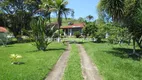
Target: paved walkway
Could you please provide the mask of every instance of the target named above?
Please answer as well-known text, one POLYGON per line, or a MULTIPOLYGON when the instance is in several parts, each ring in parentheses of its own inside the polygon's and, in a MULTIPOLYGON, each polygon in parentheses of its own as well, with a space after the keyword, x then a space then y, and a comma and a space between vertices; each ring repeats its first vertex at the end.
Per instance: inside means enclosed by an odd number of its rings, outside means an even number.
POLYGON ((99 75, 97 68, 92 62, 87 54, 85 50, 81 44, 77 44, 78 47, 80 52, 81 60, 82 72, 84 79, 85 80, 102 80, 100 76, 99 75))
POLYGON ((53 69, 47 76, 45 80, 61 80, 66 66, 68 61, 70 50, 71 46, 70 48, 70 44, 69 43, 67 50, 65 51, 57 62, 53 69))

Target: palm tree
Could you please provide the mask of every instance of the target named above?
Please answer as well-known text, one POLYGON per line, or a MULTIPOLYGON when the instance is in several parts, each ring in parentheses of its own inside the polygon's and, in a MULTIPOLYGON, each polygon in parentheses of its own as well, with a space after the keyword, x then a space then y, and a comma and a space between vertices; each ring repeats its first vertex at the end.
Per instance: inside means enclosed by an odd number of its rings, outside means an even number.
POLYGON ((44 17, 48 18, 49 22, 51 23, 50 17, 51 19, 52 6, 50 6, 54 3, 53 2, 52 0, 41 0, 41 4, 39 5, 39 9, 35 12, 44 12, 44 17))
POLYGON ((85 21, 84 18, 80 17, 78 19, 79 22, 84 22, 85 21))
POLYGON ((100 0, 100 3, 98 5, 98 11, 100 12, 99 15, 101 14, 101 16, 104 16, 105 14, 105 18, 107 16, 111 17, 114 22, 117 22, 121 20, 119 19, 122 19, 124 11, 123 12, 124 6, 124 0, 100 0), (107 12, 108 15, 106 15, 107 12))
POLYGON ((86 17, 89 21, 94 19, 95 18, 91 15, 89 15, 86 17))
POLYGON ((142 30, 140 25, 142 24, 140 21, 142 20, 142 18, 140 18, 141 15, 140 10, 142 10, 141 3, 142 5, 142 1, 140 0, 100 0, 100 2, 98 6, 98 10, 101 15, 102 16, 106 17, 107 16, 112 19, 113 23, 114 22, 120 23, 120 25, 123 25, 127 27, 130 33, 131 35, 132 33, 133 39, 132 37, 133 41, 133 52, 135 55, 135 42, 138 38, 139 41, 141 38, 141 34, 142 30))
MULTIPOLYGON (((67 20, 67 15, 71 14, 71 16, 74 16, 74 11, 72 9, 68 8, 66 8, 66 7, 68 3, 68 1, 64 0, 54 0, 53 3, 54 3, 52 7, 55 9, 53 9, 57 14, 57 19, 59 31, 59 35, 60 35, 60 27, 62 26, 62 22, 63 14, 67 20)), ((61 36, 59 36, 59 37, 60 37, 61 36)))
MULTIPOLYGON (((62 22, 63 14, 67 20, 67 15, 71 14, 72 18, 74 15, 74 11, 72 9, 65 7, 68 5, 68 1, 64 0, 49 0, 45 1, 47 0, 42 0, 43 4, 44 9, 45 8, 50 12, 55 12, 57 15, 57 20, 59 31, 59 38, 60 36, 60 27, 62 26, 62 22)), ((49 14, 50 14, 50 13, 49 12, 49 14)))

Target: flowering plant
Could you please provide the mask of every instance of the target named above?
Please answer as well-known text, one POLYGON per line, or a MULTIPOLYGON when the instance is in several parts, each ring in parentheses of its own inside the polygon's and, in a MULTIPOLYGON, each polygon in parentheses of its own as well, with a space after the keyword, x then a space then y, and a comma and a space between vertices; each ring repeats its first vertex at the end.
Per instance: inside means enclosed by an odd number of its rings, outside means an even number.
POLYGON ((19 64, 18 58, 19 59, 23 58, 22 57, 21 55, 17 54, 11 54, 10 57, 12 61, 12 64, 19 64))

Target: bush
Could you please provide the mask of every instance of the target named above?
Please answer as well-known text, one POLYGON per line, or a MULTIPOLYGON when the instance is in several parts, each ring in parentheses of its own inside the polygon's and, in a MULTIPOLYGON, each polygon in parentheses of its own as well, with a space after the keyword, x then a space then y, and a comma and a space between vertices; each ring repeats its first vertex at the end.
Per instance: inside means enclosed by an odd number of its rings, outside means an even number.
POLYGON ((74 35, 77 37, 75 38, 79 38, 81 35, 79 31, 75 31, 77 32, 74 32, 74 35))
POLYGON ((113 44, 117 44, 118 42, 118 41, 115 35, 110 35, 112 36, 109 36, 107 40, 108 40, 109 43, 113 44))
POLYGON ((53 37, 54 38, 58 38, 59 36, 58 32, 57 34, 56 32, 53 37))
POLYGON ((11 40, 7 37, 8 35, 8 33, 0 33, 0 44, 5 45, 11 40))
POLYGON ((20 59, 23 57, 21 55, 17 54, 11 54, 10 56, 12 63, 10 64, 20 64, 19 58, 20 59))
POLYGON ((30 24, 32 31, 33 36, 36 44, 36 46, 38 50, 42 50, 45 51, 47 47, 52 41, 50 38, 53 38, 54 36, 57 32, 58 31, 54 31, 54 26, 51 26, 49 30, 51 31, 50 34, 51 35, 47 35, 50 33, 47 31, 46 30, 46 22, 43 18, 39 17, 37 18, 32 20, 30 24))
POLYGON ((48 45, 49 44, 48 39, 45 38, 47 38, 46 33, 45 29, 46 31, 45 27, 46 23, 45 22, 42 18, 37 18, 39 19, 33 19, 30 24, 33 31, 33 33, 31 34, 33 34, 36 45, 36 46, 38 50, 42 50, 45 51, 48 45))

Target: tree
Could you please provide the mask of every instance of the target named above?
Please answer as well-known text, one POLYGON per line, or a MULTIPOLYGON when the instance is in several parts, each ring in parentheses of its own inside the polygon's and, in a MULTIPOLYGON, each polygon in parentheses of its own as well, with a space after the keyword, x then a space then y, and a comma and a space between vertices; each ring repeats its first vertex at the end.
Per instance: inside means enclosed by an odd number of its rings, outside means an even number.
POLYGON ((112 18, 112 21, 117 22, 118 22, 122 19, 120 18, 124 18, 123 17, 124 12, 123 14, 124 10, 123 12, 124 6, 124 0, 100 0, 100 1, 98 5, 98 9, 100 17, 107 18, 105 19, 109 18, 107 17, 112 18))
POLYGON ((94 19, 95 18, 91 15, 89 15, 85 18, 90 21, 94 19))
MULTIPOLYGON (((72 9, 68 8, 66 8, 66 7, 68 3, 68 1, 64 0, 53 0, 55 1, 49 0, 50 1, 49 5, 53 11, 55 11, 57 14, 57 19, 59 30, 62 24, 62 22, 63 14, 67 20, 67 15, 70 14, 72 15, 70 16, 74 16, 74 11, 72 9)), ((59 36, 60 34, 60 29, 59 31, 59 36)))
POLYGON ((105 36, 108 32, 108 27, 107 27, 105 22, 103 20, 99 19, 98 18, 95 22, 95 23, 97 30, 94 34, 93 34, 97 40, 97 42, 101 42, 102 40, 103 38, 104 40, 105 36))
POLYGON ((4 26, 4 19, 3 21, 4 17, 3 19, 4 14, 2 13, 0 13, 0 25, 3 26, 4 26))
POLYGON ((133 2, 133 5, 129 5, 129 2, 126 2, 127 6, 128 5, 125 9, 125 14, 126 14, 123 23, 124 21, 124 25, 128 27, 126 28, 128 28, 130 33, 132 34, 133 44, 133 53, 135 53, 135 41, 136 41, 141 49, 142 49, 141 39, 140 41, 142 34, 142 25, 141 27, 142 23, 141 20, 142 22, 142 13, 141 15, 140 10, 142 10, 141 3, 142 5, 142 1, 140 0, 135 0, 131 2, 133 2))
POLYGON ((41 0, 41 4, 39 5, 40 9, 39 8, 38 12, 42 12, 45 18, 47 18, 51 24, 51 19, 50 21, 51 15, 50 17, 52 10, 53 12, 53 9, 51 5, 53 5, 53 1, 51 0, 41 0))
POLYGON ((14 36, 18 39, 18 36, 20 36, 22 31, 22 29, 29 29, 31 18, 32 15, 36 13, 35 12, 38 8, 38 6, 36 6, 40 3, 38 1, 32 0, 2 0, 0 3, 1 10, 3 13, 3 17, 2 17, 5 27, 7 27, 12 33, 13 31, 14 36))
MULTIPOLYGON (((98 10, 101 15, 100 14, 101 18, 103 18, 106 22, 106 18, 110 20, 107 21, 113 21, 113 23, 117 23, 121 26, 123 26, 127 27, 130 34, 132 34, 133 40, 133 54, 135 54, 135 42, 136 40, 140 40, 141 38, 142 26, 141 28, 142 22, 141 23, 142 17, 140 17, 142 14, 141 15, 140 10, 142 10, 141 3, 142 5, 142 1, 140 0, 101 0, 98 6, 98 10)), ((142 42, 140 41, 139 41, 140 43, 142 42)))
POLYGON ((84 22, 85 21, 84 18, 80 17, 78 19, 79 22, 84 22))
MULTIPOLYGON (((70 16, 74 16, 74 11, 72 9, 68 8, 65 7, 68 5, 68 1, 64 0, 46 0, 48 1, 44 0, 40 0, 42 1, 42 3, 41 7, 45 9, 46 10, 44 11, 49 10, 49 13, 46 14, 51 14, 51 12, 55 12, 57 15, 57 20, 59 31, 59 38, 60 36, 60 27, 62 26, 62 22, 63 14, 67 20, 67 15, 70 14, 72 15, 70 16)), ((50 19, 50 15, 48 15, 49 17, 50 19)))
POLYGON ((48 38, 50 37, 52 39, 53 38, 55 33, 56 33, 58 32, 54 30, 54 26, 53 26, 49 29, 51 30, 47 29, 51 32, 47 32, 46 28, 47 22, 46 24, 47 21, 41 17, 36 17, 38 18, 33 18, 33 19, 30 24, 30 25, 32 29, 32 33, 36 44, 36 46, 38 50, 42 50, 45 51, 48 46, 48 45, 53 41, 48 38))
POLYGON ((94 38, 94 34, 97 30, 97 28, 95 24, 95 22, 89 22, 85 21, 85 27, 83 29, 83 33, 85 37, 92 36, 90 37, 94 38))
POLYGON ((79 31, 75 31, 77 32, 74 32, 74 37, 75 35, 77 39, 78 38, 82 35, 81 34, 79 31))
POLYGON ((104 29, 105 28, 103 32, 101 33, 106 32, 108 34, 107 39, 108 42, 114 44, 120 44, 124 42, 128 42, 130 37, 129 32, 128 34, 128 29, 124 27, 122 27, 113 23, 108 23, 104 25, 104 29))

